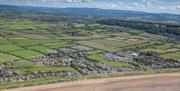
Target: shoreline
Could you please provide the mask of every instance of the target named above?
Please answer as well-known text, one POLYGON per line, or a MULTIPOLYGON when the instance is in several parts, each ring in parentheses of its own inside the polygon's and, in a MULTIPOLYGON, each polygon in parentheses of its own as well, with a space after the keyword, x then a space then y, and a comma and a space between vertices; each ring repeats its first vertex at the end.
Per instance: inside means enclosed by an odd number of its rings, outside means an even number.
POLYGON ((46 90, 48 91, 48 89, 63 88, 75 87, 80 86, 90 85, 97 84, 103 84, 107 82, 125 81, 132 80, 144 79, 153 78, 169 77, 178 77, 176 76, 180 77, 180 73, 161 73, 159 74, 144 75, 128 76, 116 77, 108 78, 104 78, 90 79, 75 81, 69 82, 57 83, 44 85, 34 86, 27 87, 17 88, 11 89, 1 90, 4 91, 42 91, 46 90))

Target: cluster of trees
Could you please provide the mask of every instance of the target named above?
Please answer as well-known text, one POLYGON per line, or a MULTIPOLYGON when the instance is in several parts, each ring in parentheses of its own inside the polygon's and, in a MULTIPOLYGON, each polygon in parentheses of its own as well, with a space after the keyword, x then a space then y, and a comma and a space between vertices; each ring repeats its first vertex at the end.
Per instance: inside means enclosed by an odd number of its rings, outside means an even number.
POLYGON ((167 35, 171 34, 176 35, 180 35, 180 24, 172 24, 158 23, 150 22, 138 21, 134 21, 120 20, 112 19, 109 19, 105 20, 99 20, 98 23, 109 25, 113 25, 120 26, 128 28, 136 29, 144 31, 149 33, 156 34, 162 34, 167 35))

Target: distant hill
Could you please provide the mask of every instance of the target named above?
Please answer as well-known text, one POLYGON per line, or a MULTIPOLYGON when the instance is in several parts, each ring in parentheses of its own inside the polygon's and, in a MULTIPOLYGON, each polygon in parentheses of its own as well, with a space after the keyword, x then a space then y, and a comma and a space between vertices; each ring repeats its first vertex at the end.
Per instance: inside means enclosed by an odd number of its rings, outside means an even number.
POLYGON ((123 20, 135 20, 157 22, 175 23, 180 23, 180 15, 175 14, 159 13, 154 13, 138 12, 134 11, 116 10, 110 10, 94 8, 55 8, 43 7, 39 7, 21 6, 16 6, 4 5, 0 5, 0 12, 38 12, 49 13, 62 14, 79 15, 83 16, 87 18, 105 19, 110 18, 118 19, 123 20))

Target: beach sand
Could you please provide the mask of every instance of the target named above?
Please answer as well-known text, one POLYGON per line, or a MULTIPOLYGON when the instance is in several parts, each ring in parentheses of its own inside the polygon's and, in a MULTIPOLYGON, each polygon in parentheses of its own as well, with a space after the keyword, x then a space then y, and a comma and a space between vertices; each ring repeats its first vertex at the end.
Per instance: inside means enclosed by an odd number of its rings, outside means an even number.
POLYGON ((85 80, 81 81, 68 82, 60 83, 45 85, 28 87, 12 89, 4 90, 5 91, 180 91, 180 73, 167 73, 163 74, 156 74, 150 75, 132 76, 118 77, 112 78, 94 79, 85 80))

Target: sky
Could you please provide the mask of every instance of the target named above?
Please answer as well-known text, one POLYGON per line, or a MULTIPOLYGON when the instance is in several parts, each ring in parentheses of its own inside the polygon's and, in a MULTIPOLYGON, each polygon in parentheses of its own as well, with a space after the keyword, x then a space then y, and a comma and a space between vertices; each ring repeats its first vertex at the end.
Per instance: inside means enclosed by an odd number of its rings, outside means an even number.
POLYGON ((79 7, 88 8, 97 8, 106 9, 123 10, 138 11, 142 11, 156 13, 171 13, 180 14, 180 0, 0 0, 0 4, 16 5, 31 6, 49 7, 58 7, 62 8, 71 7, 76 7, 81 8, 79 7))

